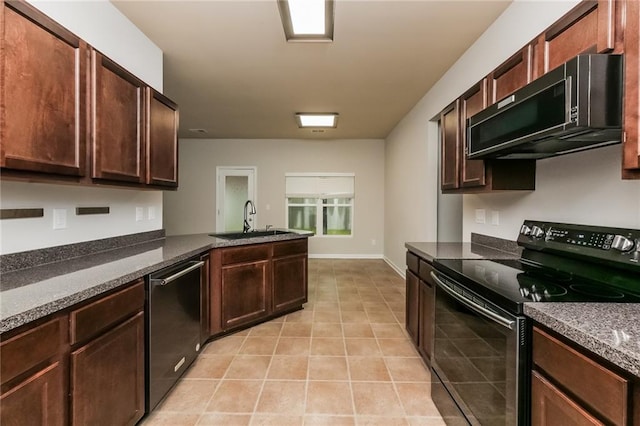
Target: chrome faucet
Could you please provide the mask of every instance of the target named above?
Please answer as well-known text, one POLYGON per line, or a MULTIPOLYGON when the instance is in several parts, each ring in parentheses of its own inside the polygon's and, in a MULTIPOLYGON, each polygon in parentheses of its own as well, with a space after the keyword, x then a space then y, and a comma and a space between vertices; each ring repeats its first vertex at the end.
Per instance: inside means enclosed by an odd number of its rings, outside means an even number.
POLYGON ((247 200, 244 205, 244 218, 243 233, 247 233, 251 230, 251 226, 249 223, 250 220, 248 216, 249 214, 254 215, 256 214, 256 210, 254 205, 252 201, 251 200, 247 200), (247 209, 250 207, 250 210, 247 209))

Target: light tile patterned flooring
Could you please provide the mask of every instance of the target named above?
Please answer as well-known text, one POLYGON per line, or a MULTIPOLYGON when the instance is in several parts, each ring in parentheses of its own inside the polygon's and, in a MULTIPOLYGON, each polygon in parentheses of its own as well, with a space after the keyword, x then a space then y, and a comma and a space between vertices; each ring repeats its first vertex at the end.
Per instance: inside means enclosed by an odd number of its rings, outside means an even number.
POLYGON ((405 281, 382 260, 353 260, 309 259, 309 302, 302 310, 209 343, 185 375, 169 395, 144 422, 144 426, 157 425, 372 425, 445 425, 430 397, 430 374, 409 340, 404 329, 405 281))

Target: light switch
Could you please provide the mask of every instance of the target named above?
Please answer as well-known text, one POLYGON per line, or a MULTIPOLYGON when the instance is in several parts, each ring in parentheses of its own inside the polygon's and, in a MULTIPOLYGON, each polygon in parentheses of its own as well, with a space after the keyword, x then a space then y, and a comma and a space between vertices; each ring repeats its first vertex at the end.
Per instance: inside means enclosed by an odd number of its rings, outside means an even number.
POLYGON ((491 211, 491 224, 495 226, 498 226, 499 224, 499 211, 491 211))
POLYGON ((475 212, 475 222, 479 224, 485 224, 486 222, 486 210, 484 209, 476 209, 475 212))
POLYGON ((135 219, 136 217, 136 221, 142 221, 144 216, 144 211, 143 207, 136 207, 136 211, 135 209, 136 214, 135 219))
POLYGON ((148 220, 155 220, 156 216, 156 210, 154 206, 149 206, 148 209, 148 220))

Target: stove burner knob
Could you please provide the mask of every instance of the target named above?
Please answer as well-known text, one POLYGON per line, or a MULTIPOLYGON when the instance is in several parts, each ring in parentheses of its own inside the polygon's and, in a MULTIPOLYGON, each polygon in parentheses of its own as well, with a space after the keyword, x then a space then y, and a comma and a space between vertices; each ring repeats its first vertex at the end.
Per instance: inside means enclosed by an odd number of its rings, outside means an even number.
POLYGON ((527 236, 531 235, 531 231, 532 231, 530 227, 525 224, 523 224, 520 231, 521 234, 527 236))
POLYGON ((628 252, 633 249, 635 245, 634 241, 627 238, 621 235, 616 235, 613 240, 611 247, 622 252, 628 252))
POLYGON ((537 226, 533 226, 531 230, 531 234, 536 238, 540 238, 544 236, 545 234, 544 230, 537 226))

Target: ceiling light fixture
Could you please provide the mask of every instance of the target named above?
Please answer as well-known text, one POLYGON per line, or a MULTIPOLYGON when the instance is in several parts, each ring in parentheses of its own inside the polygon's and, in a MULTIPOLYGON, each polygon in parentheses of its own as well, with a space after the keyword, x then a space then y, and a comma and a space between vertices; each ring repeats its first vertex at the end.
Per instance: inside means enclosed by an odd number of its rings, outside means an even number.
POLYGON ((336 128, 337 124, 338 114, 336 113, 296 113, 296 120, 299 128, 336 128))
POLYGON ((334 0, 278 0, 278 5, 287 41, 312 41, 329 42, 333 41, 334 13, 334 0))

